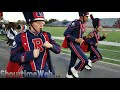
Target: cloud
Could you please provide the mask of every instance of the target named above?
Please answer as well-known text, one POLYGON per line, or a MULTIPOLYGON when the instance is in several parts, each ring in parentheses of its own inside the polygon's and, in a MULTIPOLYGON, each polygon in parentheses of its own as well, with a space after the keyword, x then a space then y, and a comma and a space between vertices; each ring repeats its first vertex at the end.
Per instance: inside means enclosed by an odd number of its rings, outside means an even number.
MULTIPOLYGON (((78 12, 44 12, 45 17, 47 20, 51 19, 51 18, 60 20, 61 21, 65 19, 69 20, 70 21, 75 20, 73 19, 78 19, 79 17, 78 12)), ((23 15, 22 12, 3 12, 3 16, 4 14, 3 18, 7 20, 12 21, 25 20, 23 15)), ((120 12, 90 12, 90 14, 93 14, 95 18, 120 18, 120 12)))

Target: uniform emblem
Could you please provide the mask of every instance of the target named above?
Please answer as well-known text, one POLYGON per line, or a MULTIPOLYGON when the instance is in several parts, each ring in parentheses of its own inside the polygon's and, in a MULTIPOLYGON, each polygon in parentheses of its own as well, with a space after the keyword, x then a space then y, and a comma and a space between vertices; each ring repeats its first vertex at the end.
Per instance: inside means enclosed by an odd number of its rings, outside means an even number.
POLYGON ((52 36, 50 39, 53 40, 54 40, 52 36))
POLYGON ((40 53, 41 52, 45 49, 41 46, 43 46, 43 42, 41 38, 34 38, 36 39, 32 39, 33 45, 34 43, 34 48, 36 49, 40 49, 40 53))
POLYGON ((17 45, 15 41, 14 41, 12 45, 12 48, 15 48, 17 45))
POLYGON ((35 12, 35 17, 44 17, 44 16, 43 12, 35 12))
POLYGON ((37 16, 43 16, 43 13, 41 12, 36 12, 37 16))
POLYGON ((75 26, 75 22, 73 22, 72 21, 71 26, 75 26))

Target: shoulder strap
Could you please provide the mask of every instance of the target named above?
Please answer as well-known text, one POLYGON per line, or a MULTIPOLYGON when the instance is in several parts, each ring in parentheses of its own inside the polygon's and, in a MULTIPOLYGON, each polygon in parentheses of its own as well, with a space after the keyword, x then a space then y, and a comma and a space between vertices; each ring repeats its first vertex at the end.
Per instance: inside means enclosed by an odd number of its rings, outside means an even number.
POLYGON ((82 37, 82 24, 80 20, 79 22, 79 26, 80 24, 79 28, 80 26, 79 30, 80 28, 79 32, 78 36, 79 34, 79 37, 82 37))
MULTIPOLYGON (((27 39, 27 37, 26 33, 21 33, 22 46, 24 47, 25 51, 29 51, 27 39)), ((46 40, 49 41, 49 38, 47 33, 45 32, 43 32, 43 36, 44 35, 46 40)))
MULTIPOLYGON (((27 33, 21 33, 22 46, 23 46, 25 51, 30 51, 29 47, 28 43, 29 44, 27 40, 27 33)), ((32 71, 36 71, 35 64, 34 65, 34 60, 31 60, 30 63, 32 70, 32 71)))
POLYGON ((49 42, 50 41, 48 36, 47 32, 43 32, 43 36, 44 35, 46 40, 49 42))
POLYGON ((28 42, 27 41, 27 37, 26 33, 21 33, 22 46, 23 46, 25 51, 29 51, 28 42))
MULTIPOLYGON (((45 68, 44 67, 49 54, 49 52, 47 48, 46 51, 48 53, 45 53, 45 57, 42 64, 41 65, 41 69, 45 68)), ((48 35, 48 33, 47 32, 43 32, 43 34, 47 42, 48 41, 49 42, 50 41, 48 35)))
POLYGON ((97 44, 98 43, 98 39, 97 35, 95 31, 93 31, 93 32, 95 36, 97 44))

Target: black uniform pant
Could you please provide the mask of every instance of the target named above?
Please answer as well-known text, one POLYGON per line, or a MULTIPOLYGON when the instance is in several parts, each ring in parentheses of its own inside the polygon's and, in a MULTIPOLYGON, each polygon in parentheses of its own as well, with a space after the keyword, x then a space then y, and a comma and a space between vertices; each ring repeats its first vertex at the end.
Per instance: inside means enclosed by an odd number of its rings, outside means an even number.
POLYGON ((75 69, 79 71, 82 71, 84 69, 85 65, 89 64, 88 63, 88 59, 80 47, 80 45, 76 43, 71 42, 69 43, 68 44, 69 49, 70 47, 71 53, 71 57, 69 66, 68 73, 70 76, 72 74, 70 68, 71 70, 71 67, 75 66, 75 69), (77 58, 80 60, 78 64, 75 65, 77 58))
POLYGON ((102 55, 101 55, 96 46, 90 46, 90 57, 89 58, 92 62, 93 63, 98 61, 102 59, 102 55))

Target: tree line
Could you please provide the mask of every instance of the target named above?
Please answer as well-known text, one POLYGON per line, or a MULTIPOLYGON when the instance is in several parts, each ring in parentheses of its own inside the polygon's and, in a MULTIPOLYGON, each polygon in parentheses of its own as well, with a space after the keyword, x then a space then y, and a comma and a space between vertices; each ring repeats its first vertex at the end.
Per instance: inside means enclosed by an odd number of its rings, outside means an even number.
MULTIPOLYGON (((116 28, 120 28, 120 18, 118 18, 114 23, 112 27, 116 28)), ((56 19, 48 19, 50 20, 45 20, 46 25, 47 24, 50 24, 56 21, 60 21, 56 19)), ((21 24, 25 24, 27 23, 23 20, 19 20, 15 23, 21 24)), ((69 21, 66 19, 61 21, 63 24, 67 24, 69 21)), ((103 26, 106 27, 110 27, 108 26, 103 26)))

